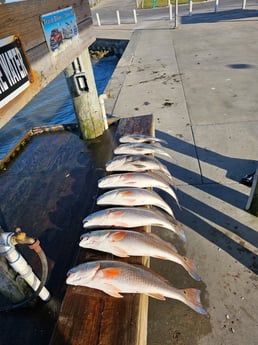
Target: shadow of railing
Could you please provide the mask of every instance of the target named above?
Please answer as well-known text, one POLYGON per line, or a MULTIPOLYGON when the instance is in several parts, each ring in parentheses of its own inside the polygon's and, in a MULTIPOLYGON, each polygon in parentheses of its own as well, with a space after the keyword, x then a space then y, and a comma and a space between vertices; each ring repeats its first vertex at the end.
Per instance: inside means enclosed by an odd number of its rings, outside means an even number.
POLYGON ((250 20, 258 20, 258 11, 256 10, 252 10, 244 9, 246 10, 236 9, 228 9, 230 10, 226 10, 215 12, 209 13, 211 12, 205 13, 193 13, 191 16, 187 15, 181 17, 181 24, 189 24, 210 23, 216 23, 222 21, 235 21, 246 18, 250 18, 250 20))
MULTIPOLYGON (((201 175, 188 169, 167 161, 162 162, 167 166, 173 177, 187 184, 191 181, 201 181, 197 184, 194 184, 194 188, 198 189, 201 193, 210 195, 218 200, 212 201, 207 196, 207 202, 196 198, 186 192, 187 188, 182 188, 177 190, 177 194, 182 208, 182 212, 175 210, 175 214, 178 221, 185 225, 217 246, 225 251, 249 269, 256 273, 258 272, 258 257, 252 248, 257 248, 258 242, 258 232, 242 220, 240 215, 238 219, 229 214, 225 211, 234 208, 242 210, 241 212, 246 212, 243 210, 246 200, 246 195, 240 191, 233 188, 230 184, 224 185, 210 178, 201 175), (228 203, 223 213, 223 204, 218 210, 215 205, 219 203, 228 203)), ((175 151, 189 156, 203 161, 226 170, 227 176, 231 176, 235 180, 239 180, 239 175, 245 168, 245 171, 253 168, 254 161, 246 159, 227 157, 212 151, 195 146, 183 140, 160 131, 156 131, 158 137, 164 139, 168 142, 167 146, 175 151), (237 175, 232 174, 231 169, 238 169, 237 175)), ((246 213, 246 219, 253 216, 246 213)), ((167 199, 167 196, 162 193, 162 198, 167 199)))

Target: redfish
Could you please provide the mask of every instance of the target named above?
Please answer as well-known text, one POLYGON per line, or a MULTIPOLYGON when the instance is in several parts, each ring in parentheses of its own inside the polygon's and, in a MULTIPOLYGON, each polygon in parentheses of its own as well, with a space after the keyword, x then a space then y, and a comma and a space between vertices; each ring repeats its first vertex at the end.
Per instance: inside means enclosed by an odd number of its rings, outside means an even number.
POLYGON ((105 166, 107 172, 108 171, 135 171, 140 172, 149 170, 153 170, 162 171, 171 181, 172 183, 172 177, 166 166, 163 164, 158 160, 156 158, 144 155, 120 155, 116 156, 111 160, 107 162, 105 166))
POLYGON ((164 209, 171 217, 175 218, 173 212, 168 204, 155 192, 150 190, 139 188, 121 188, 119 189, 115 189, 105 193, 98 197, 97 202, 98 205, 110 205, 133 206, 152 205, 164 209))
POLYGON ((132 134, 128 135, 125 135, 119 138, 119 142, 122 143, 153 143, 157 142, 162 143, 168 144, 167 143, 165 140, 152 136, 151 136, 140 134, 132 134))
POLYGON ((68 271, 67 276, 66 283, 72 285, 83 286, 100 290, 113 297, 122 298, 121 293, 141 293, 160 300, 165 300, 166 297, 180 301, 191 308, 199 314, 207 314, 200 301, 200 290, 192 288, 180 289, 173 287, 171 283, 153 271, 144 267, 145 266, 128 264, 123 262, 106 260, 101 260, 84 263, 73 268, 68 271))
POLYGON ((125 143, 127 144, 122 144, 115 148, 114 150, 114 154, 145 154, 151 154, 164 156, 171 157, 169 154, 162 149, 156 146, 151 144, 141 143, 125 143))
POLYGON ((127 187, 151 188, 157 188, 162 190, 168 193, 177 203, 179 205, 178 199, 174 191, 166 181, 160 176, 156 174, 149 172, 140 173, 134 172, 127 173, 113 174, 99 179, 98 184, 99 188, 107 189, 127 187))
POLYGON ((104 230, 97 230, 92 232, 86 233, 81 236, 79 246, 85 248, 89 248, 113 254, 120 257, 137 256, 147 256, 171 261, 177 263, 185 268, 186 271, 196 280, 200 280, 194 261, 177 253, 177 249, 170 243, 162 239, 158 236, 152 233, 140 232, 128 230, 116 230, 106 229, 104 230))
POLYGON ((156 210, 155 211, 150 209, 138 207, 116 207, 112 208, 108 208, 103 210, 97 211, 84 218, 83 223, 83 227, 88 229, 109 227, 114 228, 122 227, 123 228, 131 228, 145 226, 155 226, 168 229, 175 233, 184 241, 186 241, 185 233, 179 224, 171 217, 167 217, 162 213, 156 210))

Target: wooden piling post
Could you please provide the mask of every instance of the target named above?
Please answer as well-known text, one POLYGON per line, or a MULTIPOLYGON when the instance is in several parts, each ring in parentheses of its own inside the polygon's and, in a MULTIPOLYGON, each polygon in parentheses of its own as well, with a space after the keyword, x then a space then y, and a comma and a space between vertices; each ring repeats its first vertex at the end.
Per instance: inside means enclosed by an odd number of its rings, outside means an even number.
POLYGON ((72 96, 75 112, 79 125, 83 139, 93 139, 103 134, 104 130, 104 122, 101 107, 98 96, 93 72, 90 57, 87 48, 83 53, 72 62, 64 71, 68 87, 72 96))

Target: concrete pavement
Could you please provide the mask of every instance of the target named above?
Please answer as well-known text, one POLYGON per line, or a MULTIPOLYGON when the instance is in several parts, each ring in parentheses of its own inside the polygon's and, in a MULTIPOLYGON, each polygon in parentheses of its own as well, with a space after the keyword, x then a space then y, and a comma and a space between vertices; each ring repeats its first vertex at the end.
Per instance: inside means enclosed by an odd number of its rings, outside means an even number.
POLYGON ((220 15, 211 13, 181 18, 181 23, 176 30, 170 21, 141 22, 137 25, 103 26, 95 28, 96 37, 131 39, 105 91, 110 97, 106 102, 107 112, 120 117, 125 117, 153 113, 155 118, 156 135, 167 140, 166 149, 174 159, 163 161, 168 167, 175 179, 178 197, 182 206, 181 212, 167 195, 161 194, 171 206, 186 232, 188 241, 185 245, 181 243, 169 233, 155 229, 164 238, 175 243, 181 253, 194 259, 198 264, 202 282, 194 282, 183 269, 172 263, 155 260, 150 261, 152 268, 172 282, 178 288, 197 287, 202 291, 201 298, 208 311, 208 316, 200 316, 179 302, 169 300, 162 302, 150 298, 148 340, 148 345, 237 345, 256 345, 258 337, 258 276, 257 246, 258 242, 258 219, 244 210, 251 189, 238 183, 242 176, 255 170, 257 165, 258 101, 257 93, 258 65, 257 61, 258 49, 256 36, 258 12, 254 7, 251 12, 230 10, 220 15))

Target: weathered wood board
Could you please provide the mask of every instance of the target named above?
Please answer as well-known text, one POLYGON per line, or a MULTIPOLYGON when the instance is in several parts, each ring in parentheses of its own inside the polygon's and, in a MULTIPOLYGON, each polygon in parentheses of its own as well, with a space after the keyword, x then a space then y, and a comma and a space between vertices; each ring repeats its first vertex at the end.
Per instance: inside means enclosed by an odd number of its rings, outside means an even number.
MULTIPOLYGON (((124 295, 124 298, 118 299, 109 296, 102 292, 84 287, 68 286, 62 305, 56 327, 51 340, 50 345, 68 344, 71 345, 81 345, 87 343, 87 345, 144 345, 147 341, 147 327, 148 299, 145 295, 131 294, 124 295)), ((143 134, 154 135, 154 125, 152 115, 148 115, 122 119, 121 118, 115 135, 117 141, 121 135, 136 133, 143 134)), ((110 259, 118 260, 133 263, 143 264, 148 266, 150 258, 134 257, 123 259, 114 257, 110 255, 90 250, 80 249, 77 264, 93 260, 110 259)), ((151 229, 143 228, 139 231, 148 231, 151 229)))

